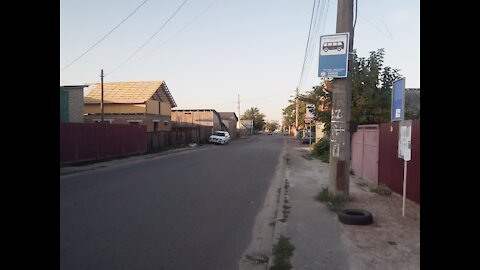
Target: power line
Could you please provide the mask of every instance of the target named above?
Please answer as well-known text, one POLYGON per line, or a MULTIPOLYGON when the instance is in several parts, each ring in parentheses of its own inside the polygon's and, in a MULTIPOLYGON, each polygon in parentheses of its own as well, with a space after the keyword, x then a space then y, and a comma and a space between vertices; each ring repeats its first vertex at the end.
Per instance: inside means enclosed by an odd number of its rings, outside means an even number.
MULTIPOLYGON (((253 101, 254 101, 271 98, 274 97, 282 95, 289 93, 291 93, 291 90, 282 92, 272 95, 260 97, 243 100, 242 99, 242 103, 253 101)), ((209 106, 214 106, 230 104, 234 104, 238 102, 238 100, 236 101, 226 102, 222 103, 212 104, 209 106)))
POLYGON ((365 21, 371 25, 379 32, 387 38, 391 40, 393 40, 393 38, 392 37, 387 35, 378 27, 366 18, 360 13, 359 12, 360 17, 365 20, 365 21))
POLYGON ((191 25, 204 14, 220 0, 216 0, 205 9, 198 15, 183 27, 169 38, 162 43, 160 44, 148 53, 145 54, 139 58, 134 62, 130 65, 132 65, 139 62, 139 61, 143 59, 147 56, 153 53, 159 49, 161 47, 167 43, 175 37, 182 32, 191 25))
POLYGON ((310 48, 309 53, 307 57, 307 64, 305 68, 304 76, 300 85, 300 88, 303 87, 303 84, 306 78, 311 78, 311 73, 310 71, 314 60, 318 60, 316 56, 318 51, 319 41, 319 33, 320 27, 323 23, 323 28, 322 33, 323 33, 325 25, 327 10, 328 12, 328 1, 323 1, 317 8, 316 14, 314 20, 314 29, 311 41, 314 45, 310 44, 310 48))
MULTIPOLYGON (((305 59, 304 58, 305 63, 302 71, 302 75, 299 83, 298 88, 303 88, 307 78, 310 79, 313 75, 311 71, 314 62, 318 64, 318 55, 319 39, 320 35, 324 33, 327 17, 329 5, 329 0, 317 4, 313 19, 311 22, 312 27, 312 31, 310 35, 310 41, 307 45, 307 53, 305 59)), ((316 73, 314 75, 316 78, 316 73)))
POLYGON ((314 0, 313 3, 312 13, 310 23, 309 32, 307 40, 307 44, 306 45, 304 59, 302 67, 302 69, 299 82, 299 87, 302 80, 305 66, 305 64, 307 56, 308 46, 309 48, 310 37, 312 26, 312 22, 314 17, 314 13, 316 4, 316 0, 314 0))
POLYGON ((88 49, 83 53, 71 62, 64 67, 64 68, 59 71, 62 72, 86 54, 95 47, 108 36, 122 24, 136 12, 139 8, 145 4, 148 0, 146 0, 143 2, 133 11, 124 19, 116 26, 105 35, 99 40, 95 43, 88 49))
POLYGON ((177 9, 168 19, 153 35, 149 37, 145 43, 144 43, 133 53, 124 61, 119 65, 112 70, 108 75, 114 72, 124 64, 127 62, 135 55, 152 40, 164 27, 180 10, 188 0, 184 0, 180 6, 177 9))
POLYGON ((355 3, 355 17, 353 26, 353 30, 355 30, 356 23, 358 15, 358 0, 356 0, 355 3))

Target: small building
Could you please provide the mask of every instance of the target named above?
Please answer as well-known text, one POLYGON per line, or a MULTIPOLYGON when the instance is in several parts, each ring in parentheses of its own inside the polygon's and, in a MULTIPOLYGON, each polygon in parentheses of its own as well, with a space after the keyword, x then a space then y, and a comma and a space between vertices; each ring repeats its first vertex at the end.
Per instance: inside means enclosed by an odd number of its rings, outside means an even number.
POLYGON ((179 110, 172 110, 171 118, 175 126, 183 127, 194 126, 204 126, 211 127, 211 132, 222 130, 226 130, 226 126, 222 123, 221 118, 219 114, 216 110, 212 109, 181 109, 179 110))
POLYGON ((69 86, 60 86, 60 122, 75 122, 84 123, 84 94, 83 89, 89 85, 71 85, 69 86))
POLYGON ((215 131, 229 131, 225 124, 221 121, 221 117, 217 111, 213 109, 182 109, 180 110, 172 110, 172 122, 175 127, 199 127, 200 132, 199 137, 201 142, 208 141, 208 137, 215 131))
POLYGON ((225 126, 226 126, 231 137, 233 139, 237 137, 237 126, 238 118, 235 113, 236 112, 218 112, 218 113, 220 116, 221 120, 225 126))
MULTIPOLYGON (((115 82, 103 84, 103 95, 104 121, 117 124, 139 124, 147 126, 147 132, 166 131, 171 131, 171 109, 177 106, 165 82, 166 81, 142 81, 140 82, 115 82)), ((85 122, 101 122, 101 83, 97 83, 89 86, 85 91, 85 122)))

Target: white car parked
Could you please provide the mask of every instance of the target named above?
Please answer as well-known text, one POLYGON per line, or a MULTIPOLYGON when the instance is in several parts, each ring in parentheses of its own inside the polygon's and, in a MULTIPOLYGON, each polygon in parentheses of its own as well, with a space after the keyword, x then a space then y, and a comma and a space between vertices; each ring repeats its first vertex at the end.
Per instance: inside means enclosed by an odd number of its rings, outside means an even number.
POLYGON ((228 144, 230 137, 229 133, 226 131, 215 131, 209 138, 209 143, 222 144, 228 144))

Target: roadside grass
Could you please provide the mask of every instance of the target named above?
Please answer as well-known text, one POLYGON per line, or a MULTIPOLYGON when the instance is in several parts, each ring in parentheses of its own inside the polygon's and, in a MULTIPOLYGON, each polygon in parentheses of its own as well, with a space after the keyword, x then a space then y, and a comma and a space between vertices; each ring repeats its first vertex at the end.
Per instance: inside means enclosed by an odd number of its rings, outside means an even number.
POLYGON ((384 196, 391 196, 392 193, 391 189, 384 185, 380 185, 372 188, 370 188, 370 191, 378 194, 384 196))
POLYGON ((273 265, 268 269, 271 270, 290 270, 292 267, 292 263, 291 265, 290 259, 293 254, 295 247, 290 243, 289 238, 285 237, 282 235, 280 235, 279 241, 274 245, 273 250, 273 265))
POLYGON ((315 198, 316 200, 321 202, 326 203, 327 207, 329 210, 337 213, 344 207, 348 200, 348 199, 344 197, 345 196, 339 194, 335 195, 330 192, 329 192, 327 187, 323 187, 321 191, 319 192, 315 198))

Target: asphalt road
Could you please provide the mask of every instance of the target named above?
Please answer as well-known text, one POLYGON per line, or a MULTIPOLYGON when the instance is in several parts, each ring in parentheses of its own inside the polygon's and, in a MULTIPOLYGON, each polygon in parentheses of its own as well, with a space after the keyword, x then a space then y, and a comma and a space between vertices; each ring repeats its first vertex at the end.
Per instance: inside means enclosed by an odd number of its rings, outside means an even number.
POLYGON ((255 218, 261 207, 266 193, 274 175, 284 139, 282 135, 260 135, 245 139, 238 139, 225 146, 202 146, 197 149, 158 157, 116 167, 110 167, 60 177, 60 268, 72 270, 79 269, 156 269, 183 270, 192 269, 225 270, 238 268, 238 262, 249 243, 255 218))

